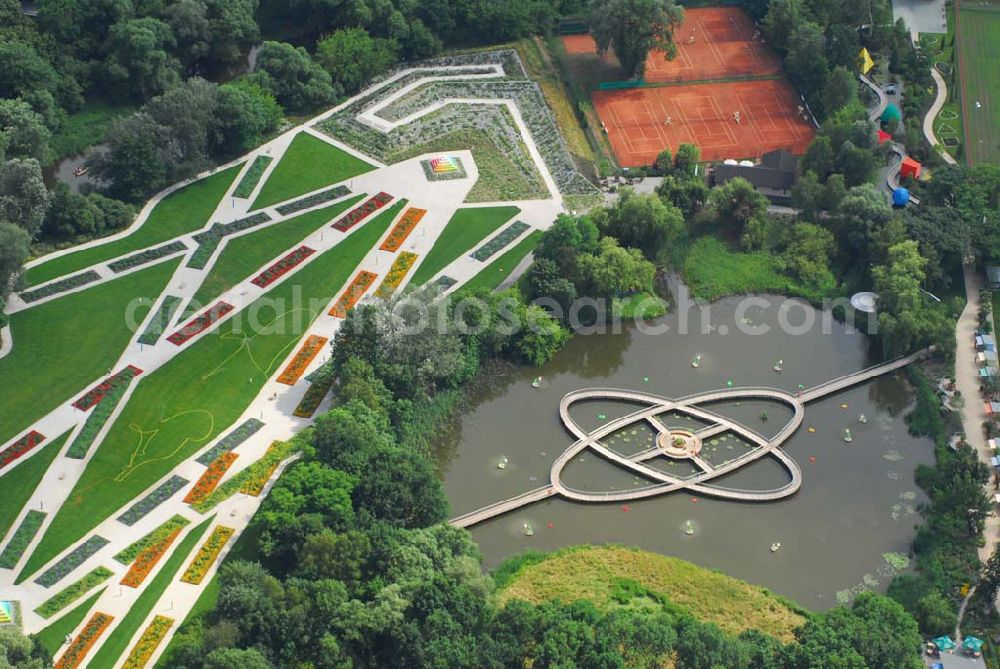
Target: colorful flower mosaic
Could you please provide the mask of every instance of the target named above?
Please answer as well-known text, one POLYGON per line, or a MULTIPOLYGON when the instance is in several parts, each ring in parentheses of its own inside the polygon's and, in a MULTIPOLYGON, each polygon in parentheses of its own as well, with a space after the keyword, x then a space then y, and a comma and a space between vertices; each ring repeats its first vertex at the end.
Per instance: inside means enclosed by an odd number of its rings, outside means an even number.
POLYGON ((467 174, 459 157, 443 155, 427 160, 420 161, 427 180, 436 181, 466 178, 467 174))
POLYGON ((293 359, 276 380, 280 383, 288 385, 294 385, 304 373, 308 366, 320 352, 328 341, 328 338, 316 335, 310 335, 306 340, 293 359))
POLYGON ((378 274, 362 270, 354 278, 331 309, 329 314, 335 317, 342 318, 346 318, 347 314, 357 303, 374 282, 378 274))

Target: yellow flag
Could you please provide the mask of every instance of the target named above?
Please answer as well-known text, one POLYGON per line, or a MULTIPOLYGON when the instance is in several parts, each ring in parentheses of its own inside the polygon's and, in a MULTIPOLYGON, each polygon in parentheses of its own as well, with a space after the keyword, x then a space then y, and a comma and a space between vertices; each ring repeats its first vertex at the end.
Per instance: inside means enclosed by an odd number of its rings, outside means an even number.
POLYGON ((860 70, 863 74, 867 74, 870 69, 874 66, 874 62, 867 49, 863 47, 858 57, 860 70))

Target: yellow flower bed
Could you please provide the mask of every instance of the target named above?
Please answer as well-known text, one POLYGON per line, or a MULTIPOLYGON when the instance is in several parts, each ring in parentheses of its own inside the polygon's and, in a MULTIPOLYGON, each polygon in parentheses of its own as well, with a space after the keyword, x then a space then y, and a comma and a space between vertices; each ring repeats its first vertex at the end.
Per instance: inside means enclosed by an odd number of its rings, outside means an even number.
POLYGON ((121 669, 144 669, 150 658, 164 638, 175 620, 164 616, 156 615, 132 649, 121 669))
POLYGON ((183 575, 180 581, 196 585, 200 584, 211 567, 215 562, 224 547, 234 533, 235 529, 220 525, 214 528, 212 533, 203 544, 183 575))
POLYGON ((385 279, 375 293, 376 297, 387 298, 393 294, 415 263, 419 256, 410 252, 401 252, 390 269, 385 279))

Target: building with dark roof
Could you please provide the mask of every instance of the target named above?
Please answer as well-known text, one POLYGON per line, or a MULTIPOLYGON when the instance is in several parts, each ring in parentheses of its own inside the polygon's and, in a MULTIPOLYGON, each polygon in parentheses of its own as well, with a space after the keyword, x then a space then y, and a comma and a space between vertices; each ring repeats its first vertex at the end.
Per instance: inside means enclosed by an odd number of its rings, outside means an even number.
POLYGON ((759 165, 722 164, 716 165, 713 170, 713 184, 718 185, 723 184, 736 177, 742 177, 752 184, 762 193, 770 197, 784 198, 789 196, 796 179, 797 162, 798 158, 786 150, 781 149, 763 154, 759 165))

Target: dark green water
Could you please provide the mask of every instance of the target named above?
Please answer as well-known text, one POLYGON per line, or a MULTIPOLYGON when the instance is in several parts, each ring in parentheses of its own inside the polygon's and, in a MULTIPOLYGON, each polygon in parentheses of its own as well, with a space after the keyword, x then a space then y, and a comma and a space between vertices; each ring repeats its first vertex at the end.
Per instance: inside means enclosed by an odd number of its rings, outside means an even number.
MULTIPOLYGON (((883 557, 886 552, 906 553, 918 519, 914 509, 924 498, 912 480, 916 465, 933 462, 932 442, 908 435, 903 418, 911 399, 903 375, 890 375, 807 405, 805 422, 783 447, 803 468, 802 490, 784 501, 765 503, 718 501, 682 492, 633 503, 593 505, 553 500, 531 505, 471 528, 489 567, 526 548, 547 549, 582 543, 623 543, 679 557, 766 587, 818 610, 834 605, 854 588, 885 589, 894 570, 883 557), (683 532, 689 519, 697 530, 692 537, 683 532), (848 445, 841 439, 847 427, 855 439, 848 445), (534 536, 524 536, 524 523, 532 525, 534 536), (782 543, 777 554, 770 551, 772 542, 782 543)), ((785 298, 767 297, 765 306, 738 315, 772 329, 761 336, 738 332, 737 298, 726 299, 711 305, 711 322, 719 327, 708 334, 677 334, 677 310, 657 323, 671 326, 667 334, 649 335, 627 326, 622 333, 577 336, 553 361, 539 369, 506 370, 473 395, 470 409, 439 442, 439 464, 455 516, 547 483, 550 464, 572 441, 558 418, 559 399, 569 391, 592 387, 626 388, 671 397, 722 388, 731 378, 735 386, 807 387, 875 364, 867 338, 836 324, 829 335, 820 331, 818 312, 800 304, 782 309, 785 298), (797 326, 808 311, 817 317, 817 326, 802 335, 780 330, 779 315, 797 326), (772 371, 778 358, 784 360, 783 374, 772 371), (535 390, 530 383, 540 373, 543 387, 535 390), (698 370, 690 365, 696 354, 703 356, 698 370), (503 456, 509 460, 504 471, 495 466, 503 456)), ((590 453, 581 456, 566 469, 566 483, 581 489, 621 490, 637 484, 634 477, 590 453)), ((766 435, 780 429, 790 412, 776 405, 746 402, 711 408, 766 435), (759 417, 764 409, 769 413, 766 424, 759 417)), ((788 477, 774 459, 765 458, 713 483, 746 488, 770 488, 783 484, 788 477)), ((599 413, 612 418, 636 407, 597 403, 574 406, 573 416, 588 429, 600 424, 599 413)), ((620 435, 616 447, 625 451, 649 436, 642 431, 620 435)), ((732 437, 707 454, 709 460, 726 458, 725 450, 746 448, 732 437)), ((692 426, 678 418, 672 425, 692 426)), ((677 463, 678 473, 690 465, 677 463)))

